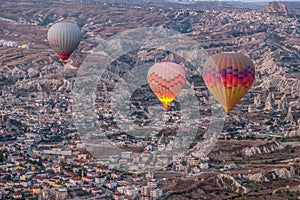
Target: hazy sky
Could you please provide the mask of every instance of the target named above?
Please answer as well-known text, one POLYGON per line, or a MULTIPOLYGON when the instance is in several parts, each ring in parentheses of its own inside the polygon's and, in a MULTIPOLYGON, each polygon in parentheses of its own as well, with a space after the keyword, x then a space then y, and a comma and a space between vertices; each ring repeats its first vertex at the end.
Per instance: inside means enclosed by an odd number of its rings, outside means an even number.
MULTIPOLYGON (((270 2, 275 0, 238 0, 236 1, 249 2, 270 2)), ((277 2, 288 1, 292 1, 297 2, 295 1, 300 2, 300 0, 280 0, 277 2)), ((224 1, 226 0, 222 0, 224 1)))

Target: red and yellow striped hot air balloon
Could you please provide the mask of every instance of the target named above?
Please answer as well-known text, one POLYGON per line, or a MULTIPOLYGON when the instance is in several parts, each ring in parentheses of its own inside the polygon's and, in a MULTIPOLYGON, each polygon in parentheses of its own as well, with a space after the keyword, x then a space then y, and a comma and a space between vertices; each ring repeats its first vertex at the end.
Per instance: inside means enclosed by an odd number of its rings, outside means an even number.
POLYGON ((77 47, 79 44, 81 36, 81 33, 79 28, 76 24, 68 22, 59 22, 61 23, 57 23, 50 27, 48 31, 47 37, 50 45, 57 53, 61 59, 63 61, 67 60, 69 57, 77 47))
POLYGON ((167 110, 169 105, 170 105, 181 90, 183 86, 184 86, 186 81, 185 72, 183 68, 178 64, 170 62, 160 62, 162 63, 157 63, 155 64, 149 69, 148 74, 148 83, 150 87, 162 104, 165 110, 167 110))
POLYGON ((239 101, 247 92, 251 86, 254 80, 255 76, 255 68, 253 62, 246 56, 240 53, 230 52, 219 53, 212 56, 206 62, 203 67, 202 76, 207 87, 212 94, 216 99, 223 107, 225 111, 227 116, 229 116, 229 110, 234 108, 234 107, 239 101))

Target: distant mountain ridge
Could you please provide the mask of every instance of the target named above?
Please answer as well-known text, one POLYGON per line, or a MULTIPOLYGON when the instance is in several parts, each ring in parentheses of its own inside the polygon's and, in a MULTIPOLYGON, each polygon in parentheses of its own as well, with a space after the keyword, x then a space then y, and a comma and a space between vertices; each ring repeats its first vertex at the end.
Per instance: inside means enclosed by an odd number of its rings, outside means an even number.
MULTIPOLYGON (((113 2, 144 2, 161 3, 165 3, 184 4, 198 6, 208 7, 212 7, 223 8, 221 7, 228 8, 240 8, 259 9, 263 9, 268 6, 271 2, 273 6, 277 3, 274 4, 275 1, 265 0, 259 1, 261 0, 208 0, 116 0, 113 2)), ((289 8, 289 10, 300 9, 300 2, 298 1, 284 1, 285 8, 289 8)), ((102 2, 112 2, 109 0, 105 0, 102 2)), ((95 0, 90 0, 93 1, 95 0)))

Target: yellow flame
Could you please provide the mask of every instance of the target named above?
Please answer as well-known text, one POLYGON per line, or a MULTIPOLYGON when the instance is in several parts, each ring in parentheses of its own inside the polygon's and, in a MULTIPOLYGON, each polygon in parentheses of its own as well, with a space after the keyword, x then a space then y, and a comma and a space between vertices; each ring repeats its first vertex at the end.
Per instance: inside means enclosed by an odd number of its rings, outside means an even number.
POLYGON ((171 102, 175 99, 171 97, 163 97, 159 98, 159 99, 162 104, 164 108, 164 110, 168 110, 168 105, 171 103, 173 103, 171 102))

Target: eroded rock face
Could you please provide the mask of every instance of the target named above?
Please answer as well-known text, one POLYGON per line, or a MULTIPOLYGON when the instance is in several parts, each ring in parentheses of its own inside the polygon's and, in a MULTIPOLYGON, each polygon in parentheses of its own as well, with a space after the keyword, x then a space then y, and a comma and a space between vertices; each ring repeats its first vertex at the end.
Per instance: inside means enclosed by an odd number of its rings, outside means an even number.
POLYGON ((272 13, 276 13, 284 15, 287 15, 288 13, 288 11, 285 4, 283 3, 279 4, 279 2, 275 1, 274 2, 270 2, 266 8, 264 10, 267 12, 272 13))
POLYGON ((261 106, 262 105, 261 100, 261 96, 259 93, 258 95, 254 97, 254 106, 257 108, 261 106))
POLYGON ((49 92, 58 91, 62 92, 67 91, 71 91, 72 87, 72 83, 69 81, 62 78, 58 78, 60 79, 42 79, 31 81, 23 81, 22 84, 15 84, 14 86, 14 90, 17 91, 30 91, 34 92, 41 91, 49 92))
MULTIPOLYGON (((272 57, 265 57, 261 62, 257 68, 256 67, 257 74, 262 74, 267 75, 268 78, 260 78, 259 75, 257 76, 256 81, 257 85, 253 86, 257 89, 261 90, 265 92, 280 92, 288 97, 296 98, 299 94, 300 88, 300 79, 295 76, 296 77, 291 77, 287 76, 287 72, 286 68, 278 66, 274 61, 272 57)), ((289 102, 289 98, 285 98, 288 100, 289 102)))
POLYGON ((249 105, 248 108, 248 113, 252 113, 253 111, 252 105, 249 105))
POLYGON ((286 179, 291 178, 291 174, 290 171, 285 168, 281 168, 279 169, 275 169, 274 171, 276 175, 277 176, 279 177, 277 178, 285 178, 286 179))
POLYGON ((284 179, 288 179, 293 177, 296 175, 295 170, 295 169, 292 165, 289 169, 287 168, 277 168, 272 170, 268 172, 255 173, 253 174, 240 175, 241 178, 244 178, 251 181, 260 182, 270 182, 279 179, 279 178, 284 179))
POLYGON ((278 102, 278 106, 277 110, 280 111, 287 111, 288 110, 288 106, 289 106, 285 93, 278 102))
POLYGON ((286 6, 283 2, 280 6, 280 10, 285 13, 288 14, 288 11, 286 6))
POLYGON ((293 124, 297 124, 296 123, 293 116, 292 111, 292 107, 290 106, 288 110, 288 112, 284 120, 284 122, 289 123, 293 125, 293 124))
POLYGON ((36 69, 32 68, 31 68, 29 69, 28 70, 28 78, 30 79, 38 77, 40 73, 40 71, 36 69))
POLYGON ((4 67, 0 70, 0 81, 8 81, 12 83, 15 82, 17 82, 18 79, 22 79, 26 77, 26 72, 22 70, 17 67, 13 67, 13 68, 6 66, 4 67))
POLYGON ((270 2, 267 8, 266 9, 271 12, 276 12, 280 10, 280 6, 278 2, 274 1, 275 2, 270 2))
POLYGON ((262 83, 257 87, 259 87, 264 91, 270 91, 275 89, 275 88, 281 92, 286 92, 284 93, 290 94, 294 93, 297 94, 299 93, 300 85, 300 80, 299 80, 295 78, 290 78, 280 75, 271 75, 267 78, 269 79, 264 79, 262 83))
POLYGON ((248 192, 247 188, 243 186, 239 183, 231 176, 227 174, 220 174, 217 176, 216 183, 218 187, 231 190, 237 193, 244 194, 248 192))
POLYGON ((284 137, 288 138, 289 137, 295 137, 300 136, 300 128, 297 129, 299 130, 294 130, 285 132, 283 136, 284 137))
POLYGON ((280 142, 276 141, 269 143, 263 145, 250 147, 247 147, 242 150, 244 152, 245 156, 252 156, 258 154, 262 154, 271 153, 280 150, 284 149, 284 147, 280 142))
POLYGON ((271 92, 270 92, 266 100, 264 110, 267 111, 273 111, 275 106, 275 101, 274 94, 271 92))
POLYGON ((270 180, 263 174, 265 173, 254 173, 256 174, 252 174, 244 175, 243 178, 245 178, 251 181, 260 182, 270 182, 270 180))

